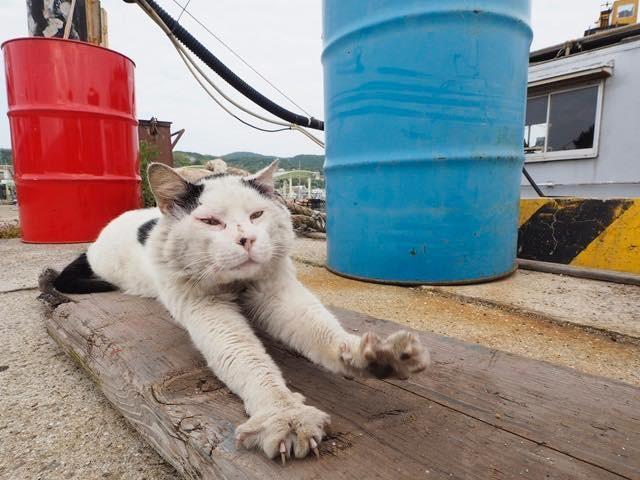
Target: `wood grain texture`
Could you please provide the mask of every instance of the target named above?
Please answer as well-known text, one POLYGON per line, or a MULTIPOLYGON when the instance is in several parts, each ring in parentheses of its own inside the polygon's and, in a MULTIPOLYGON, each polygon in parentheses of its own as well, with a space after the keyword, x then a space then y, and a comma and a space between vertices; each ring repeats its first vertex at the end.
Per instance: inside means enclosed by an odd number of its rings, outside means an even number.
MULTIPOLYGON (((350 380, 328 373, 274 342, 264 340, 292 389, 303 393, 310 403, 333 415, 330 436, 321 444, 322 460, 291 461, 285 468, 257 453, 235 448, 233 437, 234 427, 246 419, 240 400, 210 373, 184 331, 173 324, 160 304, 116 293, 75 297, 75 302, 61 305, 44 318, 48 332, 86 370, 106 396, 130 423, 186 478, 241 479, 299 478, 304 479, 501 479, 510 478, 553 479, 640 479, 640 389, 422 332, 420 336, 432 349, 435 366, 408 381, 350 380)), ((398 325, 342 310, 335 311, 347 328, 388 333, 398 325)))

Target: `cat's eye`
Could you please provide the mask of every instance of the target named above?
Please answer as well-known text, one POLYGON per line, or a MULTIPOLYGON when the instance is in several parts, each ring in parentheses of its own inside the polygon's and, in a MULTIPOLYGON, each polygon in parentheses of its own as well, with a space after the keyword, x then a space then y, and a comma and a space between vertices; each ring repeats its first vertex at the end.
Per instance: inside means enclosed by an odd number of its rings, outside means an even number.
POLYGON ((257 211, 250 215, 250 219, 253 220, 260 218, 263 215, 264 211, 257 211))
POLYGON ((199 220, 206 224, 213 226, 218 226, 222 225, 222 222, 217 219, 213 217, 209 217, 205 218, 202 218, 199 220))

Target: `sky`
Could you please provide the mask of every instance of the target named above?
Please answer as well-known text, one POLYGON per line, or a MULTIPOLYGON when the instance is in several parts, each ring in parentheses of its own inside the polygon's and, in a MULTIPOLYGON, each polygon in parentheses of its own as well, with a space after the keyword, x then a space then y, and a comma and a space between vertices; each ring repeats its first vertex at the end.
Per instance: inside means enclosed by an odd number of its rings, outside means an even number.
MULTIPOLYGON (((176 149, 219 155, 237 151, 249 151, 280 156, 290 156, 302 153, 322 154, 321 149, 297 132, 262 133, 242 125, 215 105, 192 78, 167 38, 137 5, 125 3, 121 0, 102 0, 102 6, 108 11, 109 47, 132 58, 136 64, 136 89, 138 118, 147 119, 153 116, 173 123, 173 130, 187 129, 176 149)), ((316 118, 323 118, 321 48, 321 0, 156 0, 175 18, 183 10, 173 2, 184 4, 189 1, 188 10, 253 67, 316 118)), ((533 50, 581 37, 584 30, 594 23, 604 0, 532 0, 533 50)), ((299 111, 235 57, 184 12, 180 22, 227 65, 250 84, 271 99, 292 110, 299 111)), ((27 35, 27 19, 26 0, 0 0, 0 42, 27 35)), ((0 147, 11 148, 3 68, 0 83, 0 147)), ((224 88, 235 99, 241 99, 231 88, 224 88)))

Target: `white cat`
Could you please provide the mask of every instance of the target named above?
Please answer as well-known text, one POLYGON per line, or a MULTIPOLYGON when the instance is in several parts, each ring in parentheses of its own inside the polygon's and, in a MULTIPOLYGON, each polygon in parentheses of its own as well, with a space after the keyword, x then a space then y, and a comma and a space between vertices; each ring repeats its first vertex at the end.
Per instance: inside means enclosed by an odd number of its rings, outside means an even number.
POLYGON ((235 430, 237 443, 248 448, 257 447, 270 457, 305 457, 312 449, 316 455, 330 416, 314 407, 305 405, 303 396, 288 389, 279 369, 254 333, 253 324, 324 368, 340 374, 407 377, 409 373, 423 370, 429 364, 429 354, 414 334, 400 331, 383 340, 371 332, 360 337, 346 332, 332 314, 296 279, 294 267, 289 255, 294 237, 289 212, 274 196, 273 175, 277 167, 276 162, 251 177, 214 174, 191 183, 170 167, 155 163, 149 167, 149 180, 159 208, 132 211, 123 214, 106 226, 88 252, 69 265, 53 282, 57 290, 68 293, 83 293, 119 289, 129 294, 157 298, 186 330, 216 376, 243 400, 249 419, 235 430))

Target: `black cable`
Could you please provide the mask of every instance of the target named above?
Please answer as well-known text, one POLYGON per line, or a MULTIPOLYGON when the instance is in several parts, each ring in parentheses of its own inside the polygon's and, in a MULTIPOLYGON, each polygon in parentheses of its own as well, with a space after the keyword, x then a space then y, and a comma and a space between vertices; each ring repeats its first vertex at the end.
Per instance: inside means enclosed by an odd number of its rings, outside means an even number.
MULTIPOLYGON (((174 4, 175 4, 194 21, 214 38, 218 42, 223 46, 246 66, 250 69, 263 80, 292 104, 308 115, 312 115, 268 79, 251 65, 217 35, 195 16, 189 11, 186 8, 188 4, 184 6, 176 0, 172 0, 174 4)), ((180 17, 176 20, 179 21, 180 17)))
POLYGON ((320 130, 324 130, 324 122, 320 120, 303 116, 290 111, 272 101, 253 88, 233 72, 164 10, 153 0, 146 0, 147 4, 161 19, 175 37, 179 41, 222 78, 247 98, 275 116, 290 123, 304 127, 320 130))
POLYGON ((545 197, 545 195, 533 179, 529 174, 524 166, 523 167, 522 172, 533 188, 540 197, 545 197))

